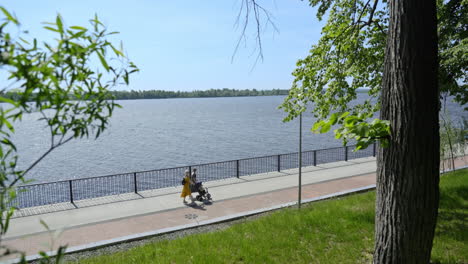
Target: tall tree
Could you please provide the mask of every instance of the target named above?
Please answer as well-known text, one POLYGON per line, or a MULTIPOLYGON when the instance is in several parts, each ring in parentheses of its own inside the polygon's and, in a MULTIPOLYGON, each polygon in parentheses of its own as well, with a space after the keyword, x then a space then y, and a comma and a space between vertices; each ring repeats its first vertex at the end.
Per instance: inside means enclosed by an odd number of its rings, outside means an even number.
POLYGON ((385 63, 381 99, 381 118, 390 122, 389 146, 381 151, 378 156, 376 215, 374 263, 429 263, 437 215, 439 196, 439 173, 438 78, 436 1, 422 0, 391 0, 389 4, 390 17, 385 57, 385 63))
MULTIPOLYGON (((309 55, 298 62, 298 67, 294 72, 295 79, 289 94, 281 106, 289 114, 285 121, 293 119, 306 110, 306 103, 311 102, 314 106, 312 111, 318 119, 311 130, 323 133, 327 132, 336 124, 335 136, 344 141, 357 140, 357 149, 365 148, 377 140, 383 148, 379 151, 378 162, 375 246, 374 263, 429 263, 438 205, 439 155, 438 113, 439 108, 436 1, 410 0, 332 0, 328 1, 310 0, 310 5, 318 8, 317 15, 320 20, 327 15, 328 20, 322 31, 322 36, 318 43, 313 45, 309 55), (361 104, 353 104, 358 88, 367 88, 370 98, 361 104), (380 109, 382 117, 370 121, 380 109)), ((458 84, 466 72, 466 59, 452 60, 464 47, 465 40, 456 41, 446 36, 442 45, 449 51, 441 64, 446 70, 444 74, 454 86, 463 87, 458 84)), ((463 1, 452 0, 456 8, 449 9, 459 14, 465 5, 463 1)), ((464 89, 454 90, 458 99, 463 98, 464 89)), ((460 30, 453 30, 452 37, 460 38, 460 30)), ((449 15, 445 15, 445 24, 453 20, 449 15)), ((249 3, 254 0, 244 0, 249 3)))

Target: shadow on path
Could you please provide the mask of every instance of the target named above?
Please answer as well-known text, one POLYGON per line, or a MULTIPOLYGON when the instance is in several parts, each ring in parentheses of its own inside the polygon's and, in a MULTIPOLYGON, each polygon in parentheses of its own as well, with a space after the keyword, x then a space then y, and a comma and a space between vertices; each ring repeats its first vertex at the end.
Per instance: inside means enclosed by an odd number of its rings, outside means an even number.
POLYGON ((189 203, 185 204, 186 206, 191 208, 194 209, 205 211, 206 210, 205 205, 206 204, 202 204, 200 205, 195 202, 191 202, 193 203, 189 203))

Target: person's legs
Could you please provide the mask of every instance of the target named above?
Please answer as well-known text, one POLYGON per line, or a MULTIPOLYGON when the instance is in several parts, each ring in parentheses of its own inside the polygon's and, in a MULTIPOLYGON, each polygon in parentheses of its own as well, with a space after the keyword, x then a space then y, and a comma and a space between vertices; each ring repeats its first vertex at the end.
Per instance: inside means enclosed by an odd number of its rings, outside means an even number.
POLYGON ((183 202, 184 204, 187 203, 186 198, 187 195, 184 195, 183 198, 183 202))

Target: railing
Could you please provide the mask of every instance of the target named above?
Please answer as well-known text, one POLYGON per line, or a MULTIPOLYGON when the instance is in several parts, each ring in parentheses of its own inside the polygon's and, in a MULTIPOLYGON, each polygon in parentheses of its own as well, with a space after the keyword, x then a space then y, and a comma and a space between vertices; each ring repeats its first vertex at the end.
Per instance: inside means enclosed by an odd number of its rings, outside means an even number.
MULTIPOLYGON (((298 168, 299 152, 295 153, 283 154, 227 161, 189 166, 137 172, 69 180, 55 182, 25 185, 17 187, 17 197, 14 205, 19 208, 31 207, 51 204, 68 202, 74 205, 76 201, 113 195, 131 193, 138 193, 143 191, 179 186, 185 171, 197 167, 197 179, 204 182, 271 172, 278 172, 290 169, 298 168)), ((366 149, 353 152, 354 146, 314 150, 302 152, 302 161, 303 167, 316 166, 320 164, 373 156, 377 153, 375 144, 366 149)))

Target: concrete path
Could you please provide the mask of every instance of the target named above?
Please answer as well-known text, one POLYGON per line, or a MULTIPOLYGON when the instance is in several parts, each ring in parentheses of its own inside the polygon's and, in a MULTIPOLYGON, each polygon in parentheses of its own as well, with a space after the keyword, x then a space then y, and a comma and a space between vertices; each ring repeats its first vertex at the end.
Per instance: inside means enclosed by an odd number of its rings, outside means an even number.
MULTIPOLYGON (((33 255, 40 251, 50 251, 60 245, 68 245, 70 251, 75 251, 83 249, 151 235, 226 219, 293 203, 297 201, 297 193, 298 175, 296 169, 288 171, 246 176, 232 179, 204 183, 213 197, 213 202, 209 203, 198 202, 191 206, 184 205, 179 197, 181 186, 154 191, 141 194, 145 199, 126 200, 115 203, 92 205, 96 202, 83 202, 87 207, 24 217, 13 218, 8 232, 3 238, 3 243, 8 246, 22 251, 29 255, 33 255), (49 232, 40 222, 45 221, 49 228, 49 232)), ((375 175, 376 165, 375 158, 365 158, 342 162, 331 163, 303 169, 302 187, 302 199, 305 200, 363 188, 372 188, 375 184, 375 175)), ((467 166, 468 158, 457 161, 457 166, 467 166)))

